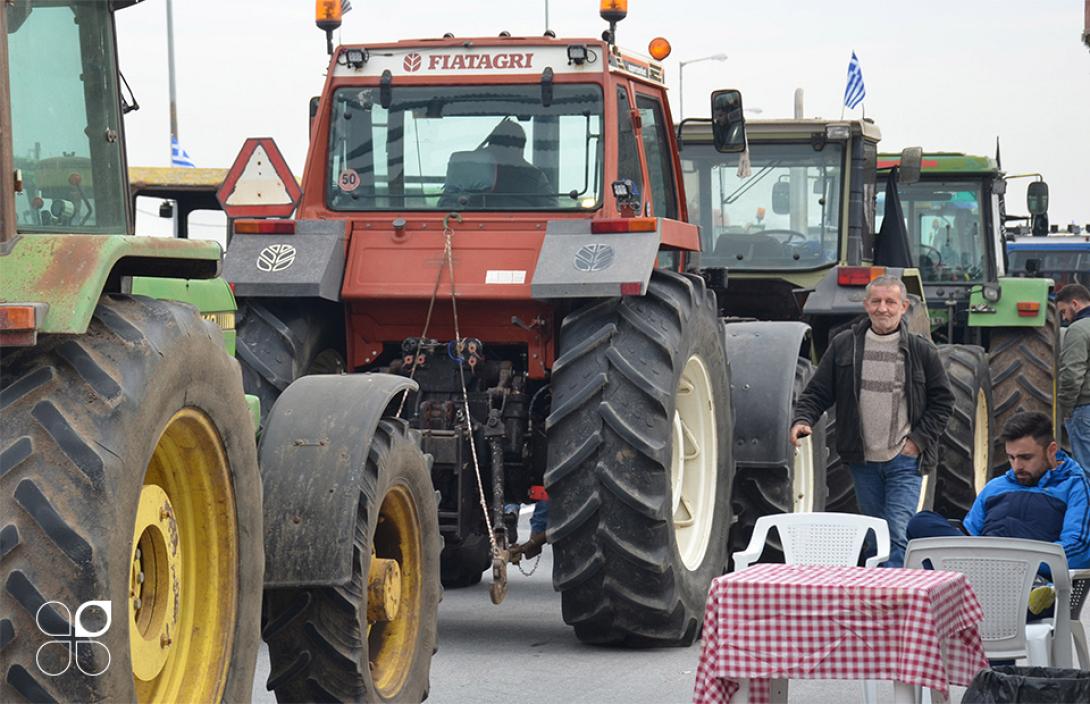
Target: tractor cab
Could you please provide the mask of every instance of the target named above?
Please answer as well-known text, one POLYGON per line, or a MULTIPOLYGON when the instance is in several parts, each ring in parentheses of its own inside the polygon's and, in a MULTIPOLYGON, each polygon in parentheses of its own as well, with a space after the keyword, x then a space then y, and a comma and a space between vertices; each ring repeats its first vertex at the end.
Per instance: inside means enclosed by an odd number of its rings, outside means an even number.
POLYGON ((550 37, 448 38, 338 47, 317 110, 298 217, 341 218, 390 230, 388 223, 401 215, 411 230, 455 212, 489 228, 503 222, 515 230, 536 229, 550 219, 620 218, 623 214, 683 220, 686 214, 678 195, 676 149, 665 94, 663 68, 657 60, 625 53, 602 39, 561 39, 550 37))
MULTIPOLYGON (((908 236, 911 257, 922 277, 929 307, 933 335, 937 341, 987 345, 981 328, 1008 325, 1011 320, 1038 318, 1044 303, 1043 291, 1025 289, 1026 283, 1008 277, 1009 268, 1005 242, 1006 233, 1005 222, 1017 218, 1006 214, 1005 195, 1007 182, 1011 177, 1003 173, 994 158, 957 153, 927 153, 922 156, 920 178, 915 183, 898 185, 898 192, 908 236), (1016 302, 1037 303, 1033 316, 1017 315, 1016 302)), ((1031 184, 1027 205, 1034 224, 1047 223, 1047 185, 1036 175, 1038 180, 1031 184)), ((878 164, 880 171, 899 165, 899 155, 880 154, 878 164)), ((879 204, 885 201, 884 181, 879 179, 879 204)), ((883 207, 878 208, 880 224, 883 207)))
MULTIPOLYGON (((118 76, 115 44, 114 13, 106 3, 19 3, 5 3, 7 54, 11 112, 12 158, 17 180, 13 211, 16 232, 31 234, 131 234, 130 214, 127 204, 124 148, 121 124, 123 105, 118 99, 118 76), (44 48, 64 46, 64 51, 44 48)), ((111 3, 122 7, 132 2, 111 3)))
MULTIPOLYGON (((932 324, 938 326, 945 325, 948 300, 963 310, 967 308, 970 290, 986 282, 993 282, 1006 273, 1002 240, 1003 220, 1002 201, 1005 185, 995 159, 949 152, 923 155, 920 181, 912 184, 903 184, 898 188, 908 233, 912 258, 919 269, 933 309, 932 324)), ((898 163, 898 155, 884 154, 879 157, 879 169, 888 169, 898 163)), ((878 200, 884 202, 884 183, 879 189, 878 200)))
POLYGON ((861 261, 861 246, 853 242, 852 253, 841 236, 842 224, 860 226, 864 219, 862 190, 866 185, 873 189, 873 173, 868 185, 861 168, 869 153, 872 164, 880 134, 874 124, 860 121, 770 120, 747 122, 751 174, 740 177, 738 167, 742 154, 721 154, 712 145, 707 124, 688 121, 681 131, 684 142, 683 171, 690 205, 701 226, 703 251, 700 260, 702 268, 730 268, 732 276, 764 276, 773 271, 801 285, 819 272, 849 259, 861 261))
POLYGON ((688 120, 681 126, 682 166, 690 214, 701 227, 701 251, 698 265, 712 284, 726 278, 713 273, 729 269, 730 285, 716 289, 720 304, 728 314, 770 320, 806 320, 813 328, 817 357, 833 331, 861 313, 862 287, 883 273, 900 274, 911 294, 922 295, 918 276, 907 261, 882 260, 880 237, 892 242, 904 236, 901 232, 880 233, 876 223, 875 203, 877 146, 881 130, 870 120, 777 119, 747 121, 749 173, 738 167, 744 156, 718 151, 709 121, 688 120))

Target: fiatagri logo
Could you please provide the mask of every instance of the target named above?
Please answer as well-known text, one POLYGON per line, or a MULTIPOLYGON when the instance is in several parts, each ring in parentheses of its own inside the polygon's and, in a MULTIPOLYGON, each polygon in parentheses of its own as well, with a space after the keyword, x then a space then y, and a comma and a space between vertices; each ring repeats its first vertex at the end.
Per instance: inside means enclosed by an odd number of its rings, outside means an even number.
POLYGON ((416 72, 423 69, 430 71, 442 71, 508 69, 528 69, 532 67, 534 52, 522 52, 512 53, 508 52, 489 54, 432 54, 425 58, 418 53, 413 52, 406 55, 403 61, 403 67, 406 72, 416 72))

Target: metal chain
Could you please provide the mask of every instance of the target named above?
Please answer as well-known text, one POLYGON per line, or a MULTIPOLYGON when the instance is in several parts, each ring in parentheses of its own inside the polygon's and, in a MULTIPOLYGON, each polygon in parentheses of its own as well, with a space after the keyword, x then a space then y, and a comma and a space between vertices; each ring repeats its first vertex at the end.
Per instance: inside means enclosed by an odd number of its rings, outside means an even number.
MULTIPOLYGON (((499 556, 499 551, 489 510, 486 499, 472 425, 472 419, 464 373, 464 365, 460 360, 458 365, 465 417, 469 428, 469 437, 481 507, 484 515, 492 552, 494 558, 499 556)), ((450 226, 450 220, 453 216, 460 223, 462 219, 459 213, 451 213, 443 219, 445 240, 444 247, 444 255, 446 260, 449 276, 455 340, 461 342, 460 330, 456 297, 454 268, 453 263, 452 243, 454 231, 450 226)))
POLYGON ((525 571, 522 566, 522 561, 520 560, 517 564, 520 573, 527 577, 532 576, 536 571, 540 562, 542 554, 540 552, 535 559, 533 566, 529 572, 525 571))

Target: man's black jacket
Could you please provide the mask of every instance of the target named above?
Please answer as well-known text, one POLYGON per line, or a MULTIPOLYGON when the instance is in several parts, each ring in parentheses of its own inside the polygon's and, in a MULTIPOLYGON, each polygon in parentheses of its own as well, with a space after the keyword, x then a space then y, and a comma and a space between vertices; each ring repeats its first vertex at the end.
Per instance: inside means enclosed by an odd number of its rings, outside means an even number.
MULTIPOLYGON (((865 335, 871 323, 865 318, 833 338, 812 379, 797 401, 793 423, 804 422, 812 426, 817 423, 823 412, 836 403, 837 449, 845 464, 864 463, 864 449, 859 403, 865 335)), ((938 443, 953 409, 954 398, 935 346, 926 339, 908 331, 903 321, 900 328, 900 346, 905 358, 905 387, 910 428, 909 438, 921 449, 920 469, 923 474, 938 463, 938 443)))

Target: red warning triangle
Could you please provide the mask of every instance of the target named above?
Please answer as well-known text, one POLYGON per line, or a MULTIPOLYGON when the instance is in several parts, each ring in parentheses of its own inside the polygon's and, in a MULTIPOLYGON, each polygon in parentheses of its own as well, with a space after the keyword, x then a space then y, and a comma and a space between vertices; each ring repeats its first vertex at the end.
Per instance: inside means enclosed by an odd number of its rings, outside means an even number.
POLYGON ((301 190, 279 149, 272 138, 248 138, 245 142, 217 192, 217 199, 229 218, 250 217, 288 217, 293 213, 301 197, 301 190))

